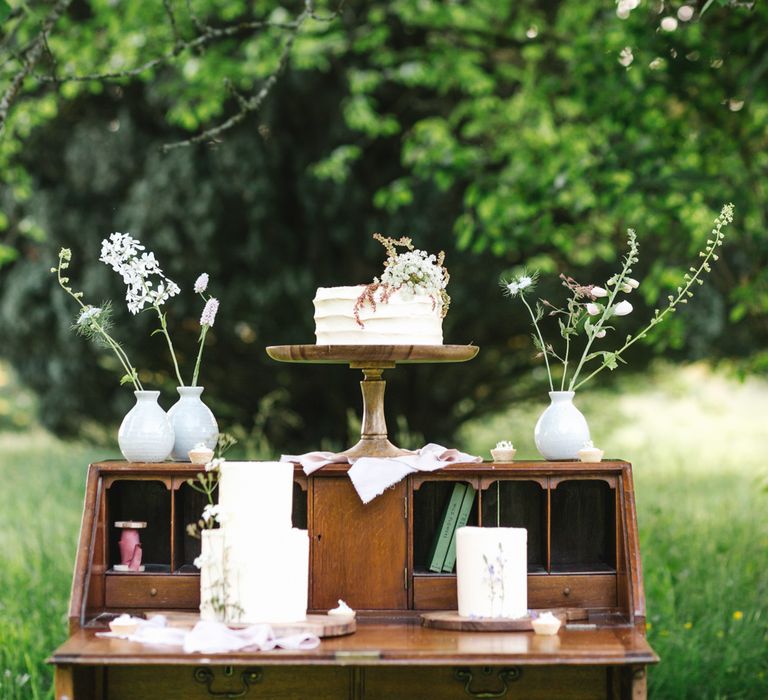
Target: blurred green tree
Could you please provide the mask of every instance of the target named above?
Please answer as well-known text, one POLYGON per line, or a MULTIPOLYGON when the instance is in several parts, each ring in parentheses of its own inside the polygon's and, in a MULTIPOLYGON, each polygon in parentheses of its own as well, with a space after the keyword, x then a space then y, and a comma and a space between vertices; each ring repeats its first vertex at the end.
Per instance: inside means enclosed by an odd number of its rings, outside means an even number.
MULTIPOLYGON (((290 19, 300 15, 304 4, 174 2, 178 33, 189 42, 202 24, 219 28, 268 19, 278 26, 217 42, 203 51, 185 49, 155 68, 111 80, 61 81, 62 76, 134 66, 166 49, 174 31, 159 3, 74 3, 48 42, 57 61, 57 94, 41 83, 16 103, 0 151, 9 183, 1 192, 5 230, 22 242, 22 256, 2 272, 0 310, 5 339, 2 351, 40 395, 44 420, 60 431, 75 432, 89 419, 117 418, 130 402, 107 371, 107 359, 67 334, 72 312, 46 273, 60 244, 72 247, 88 292, 118 300, 120 285, 96 260, 99 240, 113 230, 132 231, 156 251, 169 275, 187 289, 204 268, 223 299, 202 383, 223 422, 254 428, 280 447, 316 447, 324 436, 344 442, 347 410, 358 405, 356 377, 346 369, 275 365, 262 354, 266 344, 312 341, 311 300, 315 287, 368 281, 380 268, 381 254, 370 233, 410 234, 422 249, 446 249, 454 302, 445 325, 447 342, 476 342, 483 350, 469 365, 397 369, 391 376, 389 407, 430 439, 446 439, 464 419, 492 411, 527 393, 542 390, 524 316, 501 297, 496 279, 524 264, 544 272, 543 296, 558 296, 557 273, 564 270, 583 282, 604 282, 621 250, 628 225, 639 230, 641 294, 647 305, 687 267, 723 200, 737 203, 737 220, 712 281, 691 306, 655 335, 653 349, 690 357, 747 357, 753 370, 767 369, 768 249, 765 188, 768 45, 768 9, 715 5, 669 32, 659 26, 684 3, 665 3, 662 15, 642 6, 617 16, 616 7, 595 1, 533 2, 379 0, 345 6, 335 21, 307 20, 295 36, 289 67, 264 103, 234 128, 183 149, 162 148, 226 122, 276 69, 290 19)), ((119 330, 151 382, 172 388, 161 345, 139 320, 125 318, 119 330)), ((170 321, 180 335, 182 352, 193 352, 196 309, 190 294, 173 305, 170 321)), ((650 354, 641 348, 633 358, 640 367, 650 354)))

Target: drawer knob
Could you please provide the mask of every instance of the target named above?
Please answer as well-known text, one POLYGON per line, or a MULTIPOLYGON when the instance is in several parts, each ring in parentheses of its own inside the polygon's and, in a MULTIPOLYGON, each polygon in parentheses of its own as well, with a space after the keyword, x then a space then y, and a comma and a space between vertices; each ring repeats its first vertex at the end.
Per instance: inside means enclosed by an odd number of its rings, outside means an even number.
POLYGON ((156 596, 158 592, 157 588, 153 587, 150 590, 150 596, 154 597, 156 596))
POLYGON ((567 597, 568 596, 569 596, 571 592, 571 588, 567 586, 563 589, 563 595, 567 597))

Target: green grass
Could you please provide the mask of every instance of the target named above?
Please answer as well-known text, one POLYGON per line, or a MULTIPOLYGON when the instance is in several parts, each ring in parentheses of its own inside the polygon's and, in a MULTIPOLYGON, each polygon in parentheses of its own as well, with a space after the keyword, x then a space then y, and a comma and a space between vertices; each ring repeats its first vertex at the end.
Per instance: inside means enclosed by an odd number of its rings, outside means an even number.
MULTIPOLYGON (((576 401, 589 420, 595 442, 611 455, 629 459, 634 465, 649 623, 649 639, 663 661, 650 672, 651 698, 768 698, 768 510, 765 408, 768 404, 768 383, 753 381, 738 385, 697 366, 678 373, 666 368, 647 376, 623 380, 615 390, 582 392, 576 401)), ((65 637, 69 590, 82 504, 86 464, 110 452, 60 442, 40 431, 29 429, 18 433, 0 433, 0 476, 6 497, 0 517, 0 699, 51 697, 52 670, 43 661, 65 637)), ((466 426, 457 442, 464 448, 483 453, 499 439, 511 438, 520 449, 519 457, 536 457, 531 433, 542 404, 516 406, 503 415, 466 426)))
MULTIPOLYGON (((701 366, 675 372, 666 367, 650 375, 622 381, 614 391, 583 392, 575 401, 589 421, 594 442, 612 456, 629 459, 633 464, 648 618, 648 638, 662 661, 650 671, 649 695, 653 698, 768 698, 768 494, 765 489, 768 472, 767 427, 768 383, 752 380, 741 385, 711 373, 701 366)), ((511 439, 521 449, 517 457, 536 457, 532 434, 537 415, 546 407, 542 404, 516 406, 506 414, 464 428, 461 437, 465 448, 484 453, 500 439, 511 439)))
POLYGON ((0 697, 5 699, 51 697, 52 670, 43 661, 66 636, 66 622, 74 556, 83 500, 86 466, 98 456, 93 450, 58 442, 41 431, 0 435, 0 479, 6 499, 0 512, 0 679, 0 697))

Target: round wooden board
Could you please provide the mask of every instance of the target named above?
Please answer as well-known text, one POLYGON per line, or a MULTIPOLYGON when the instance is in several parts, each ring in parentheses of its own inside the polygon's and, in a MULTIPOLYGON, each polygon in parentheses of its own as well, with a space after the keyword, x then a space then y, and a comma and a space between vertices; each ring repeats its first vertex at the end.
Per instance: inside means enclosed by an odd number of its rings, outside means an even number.
MULTIPOLYGON (((314 634, 321 638, 342 636, 351 634, 356 631, 356 618, 347 618, 339 619, 338 616, 309 614, 305 621, 293 623, 269 623, 274 633, 278 637, 304 633, 314 634)), ((191 612, 169 611, 146 611, 146 617, 150 618, 155 614, 163 614, 167 619, 167 625, 173 627, 192 628, 200 619, 199 614, 191 612)), ((232 624, 231 628, 241 628, 249 626, 245 624, 232 624)))
POLYGON ((476 356, 479 350, 478 346, 470 345, 320 345, 305 344, 301 345, 288 345, 268 346, 265 351, 272 359, 283 362, 306 363, 326 363, 345 364, 354 363, 359 366, 366 362, 377 363, 431 363, 468 361, 476 356))
POLYGON ((512 631, 533 631, 530 615, 517 619, 495 618, 472 618, 460 616, 457 611, 435 611, 421 614, 422 625, 428 628, 457 631, 474 631, 489 632, 512 631))
POLYGON ((339 618, 338 616, 310 614, 304 622, 289 624, 272 624, 275 635, 279 637, 302 633, 311 633, 323 638, 342 636, 351 634, 356 631, 356 618, 339 618))

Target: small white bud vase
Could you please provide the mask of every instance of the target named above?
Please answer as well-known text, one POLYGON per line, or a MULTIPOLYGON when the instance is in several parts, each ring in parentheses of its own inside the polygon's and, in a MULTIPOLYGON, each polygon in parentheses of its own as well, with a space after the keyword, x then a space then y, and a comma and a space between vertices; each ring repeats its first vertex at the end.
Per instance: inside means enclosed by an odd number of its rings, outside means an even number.
POLYGON ((177 388, 180 398, 168 411, 168 416, 175 434, 175 440, 171 455, 172 459, 179 461, 190 461, 188 452, 201 443, 213 450, 216 446, 218 435, 218 424, 211 410, 202 402, 201 397, 204 387, 198 387, 181 386, 177 388))
POLYGON ((135 391, 136 403, 122 421, 118 434, 118 443, 123 456, 130 462, 161 462, 169 458, 174 442, 174 432, 166 413, 158 404, 159 391, 135 391))
POLYGON ((575 392, 571 391, 551 391, 549 395, 551 402, 550 406, 543 412, 536 423, 534 437, 537 450, 548 461, 577 459, 579 450, 590 440, 589 428, 586 419, 573 403, 575 392))

